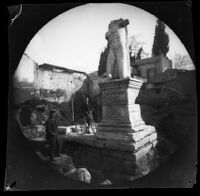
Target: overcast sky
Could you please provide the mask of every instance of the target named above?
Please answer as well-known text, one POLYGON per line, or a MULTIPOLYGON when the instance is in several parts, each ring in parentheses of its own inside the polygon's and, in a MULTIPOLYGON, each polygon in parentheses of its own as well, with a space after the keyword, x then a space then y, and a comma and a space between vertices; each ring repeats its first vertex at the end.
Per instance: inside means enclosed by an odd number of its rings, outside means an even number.
MULTIPOLYGON (((143 47, 145 52, 149 53, 149 57, 151 56, 151 52, 157 18, 149 13, 139 8, 130 5, 113 3, 109 4, 101 4, 87 4, 70 10, 58 16, 49 22, 41 29, 38 32, 33 38, 27 47, 25 51, 31 58, 39 64, 48 63, 89 73, 95 71, 97 71, 99 62, 100 54, 107 44, 105 37, 105 33, 107 32, 109 22, 120 18, 129 19, 130 23, 128 27, 128 33, 129 37, 136 36, 138 40, 145 43, 143 47)), ((169 47, 170 49, 167 55, 172 60, 175 54, 176 53, 187 55, 188 54, 184 46, 170 28, 166 27, 166 31, 169 36, 169 47)), ((23 56, 16 71, 16 75, 19 79, 26 78, 31 82, 33 79, 33 64, 31 60, 25 56, 23 56)))

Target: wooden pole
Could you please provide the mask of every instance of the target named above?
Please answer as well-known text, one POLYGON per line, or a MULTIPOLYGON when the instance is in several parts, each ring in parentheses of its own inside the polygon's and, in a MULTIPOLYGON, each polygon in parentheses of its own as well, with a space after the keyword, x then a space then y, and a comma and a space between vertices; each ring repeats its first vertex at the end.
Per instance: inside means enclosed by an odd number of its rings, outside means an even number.
POLYGON ((74 123, 74 98, 76 93, 72 95, 72 120, 74 123))

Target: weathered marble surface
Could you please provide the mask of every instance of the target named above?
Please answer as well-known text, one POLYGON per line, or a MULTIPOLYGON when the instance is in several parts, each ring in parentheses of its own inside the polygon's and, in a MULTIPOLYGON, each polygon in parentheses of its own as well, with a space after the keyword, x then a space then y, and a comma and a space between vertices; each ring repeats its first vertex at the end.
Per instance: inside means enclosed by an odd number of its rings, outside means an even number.
POLYGON ((132 149, 136 150, 149 143, 157 139, 157 135, 155 127, 146 125, 141 116, 141 112, 140 105, 134 103, 139 93, 139 91, 142 85, 143 81, 133 78, 129 79, 119 80, 112 80, 99 84, 102 92, 102 121, 98 126, 97 135, 97 139, 107 141, 120 143, 128 145, 133 146, 132 149))
POLYGON ((106 34, 106 38, 108 41, 109 47, 109 51, 107 61, 107 74, 109 77, 122 79, 130 77, 130 62, 129 58, 128 41, 128 36, 127 25, 129 24, 129 20, 124 20, 121 18, 118 20, 114 20, 110 22, 108 31, 106 34))

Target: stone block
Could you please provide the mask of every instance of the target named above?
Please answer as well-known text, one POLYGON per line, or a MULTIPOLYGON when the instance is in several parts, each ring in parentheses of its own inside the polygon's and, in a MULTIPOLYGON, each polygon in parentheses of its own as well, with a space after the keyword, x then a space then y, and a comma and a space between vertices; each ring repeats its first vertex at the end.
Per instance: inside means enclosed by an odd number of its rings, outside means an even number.
POLYGON ((117 105, 119 106, 111 105, 103 106, 102 109, 102 121, 111 122, 119 122, 117 123, 124 122, 128 123, 133 122, 140 121, 142 120, 141 115, 140 106, 135 104, 136 105, 130 105, 126 104, 128 105, 117 105))
POLYGON ((157 150, 152 146, 154 145, 149 145, 141 150, 137 153, 135 154, 136 156, 136 162, 135 160, 136 166, 136 174, 139 175, 145 175, 149 173, 151 171, 158 167, 157 150))
POLYGON ((136 168, 136 174, 145 175, 149 173, 151 168, 150 167, 147 156, 146 154, 142 156, 141 155, 140 159, 137 160, 136 165, 137 165, 136 168))
POLYGON ((139 90, 137 89, 119 89, 115 90, 113 89, 108 91, 106 90, 105 90, 102 97, 103 105, 103 106, 112 105, 122 105, 126 104, 133 105, 135 104, 135 100, 139 93, 139 90))
POLYGON ((114 130, 117 132, 123 131, 124 133, 129 132, 135 132, 140 131, 146 128, 146 126, 143 120, 139 121, 134 121, 130 122, 130 121, 125 122, 121 122, 121 123, 117 121, 113 122, 102 121, 100 124, 98 124, 97 136, 98 134, 98 132, 102 131, 100 130, 105 130, 109 132, 110 131, 112 132, 114 130))
POLYGON ((102 164, 104 165, 104 171, 108 172, 123 173, 129 173, 134 174, 135 170, 135 162, 133 161, 128 160, 124 159, 117 158, 108 156, 103 156, 103 160, 102 164))
POLYGON ((105 136, 112 137, 115 139, 119 139, 121 138, 125 140, 129 140, 133 142, 136 142, 142 139, 146 136, 151 134, 155 132, 155 127, 151 126, 141 125, 143 126, 140 126, 136 129, 128 129, 116 128, 108 127, 100 129, 97 135, 97 137, 105 136))
POLYGON ((102 91, 106 90, 119 89, 119 90, 129 88, 140 89, 143 83, 143 81, 135 78, 132 78, 128 79, 116 79, 115 81, 115 79, 103 82, 99 84, 100 87, 102 91))
POLYGON ((150 143, 157 139, 157 133, 156 133, 153 128, 152 131, 145 133, 143 133, 135 132, 139 135, 135 135, 135 133, 124 133, 106 132, 100 132, 98 135, 98 139, 101 139, 107 141, 112 141, 114 145, 114 142, 117 142, 118 145, 124 144, 133 146, 133 150, 137 150, 138 149, 147 143, 150 143))
POLYGON ((151 144, 153 141, 157 139, 157 133, 156 132, 150 135, 148 135, 140 140, 138 142, 134 143, 135 150, 137 150, 141 148, 147 144, 151 144))
POLYGON ((135 142, 139 141, 140 140, 146 136, 149 135, 153 134, 156 130, 155 131, 155 127, 151 126, 146 126, 145 129, 132 133, 133 134, 133 138, 135 142))
MULTIPOLYGON (((117 150, 123 152, 133 152, 138 149, 142 147, 144 145, 148 143, 154 143, 154 147, 156 144, 157 133, 155 132, 155 128, 151 126, 146 126, 146 129, 142 131, 139 133, 141 131, 130 133, 128 133, 130 137, 124 143, 124 140, 116 140, 113 136, 111 131, 111 137, 108 137, 108 134, 103 135, 103 133, 101 136, 102 131, 100 134, 100 139, 99 136, 91 135, 78 136, 76 135, 69 135, 65 136, 65 140, 64 145, 71 143, 77 144, 77 146, 82 145, 90 147, 95 147, 101 149, 106 149, 107 151, 112 150, 117 150)), ((69 146, 65 148, 69 149, 69 146)), ((83 147, 80 147, 80 151, 81 149, 83 147)))
POLYGON ((152 149, 153 145, 151 142, 150 144, 149 144, 145 146, 144 146, 136 152, 134 154, 136 163, 137 161, 138 160, 142 157, 144 156, 152 149))
POLYGON ((75 168, 74 162, 73 161, 71 157, 66 155, 61 155, 63 156, 57 157, 54 158, 54 162, 52 162, 52 165, 57 168, 58 168, 63 171, 67 172, 74 168, 75 168))
POLYGON ((155 128, 151 126, 146 126, 141 116, 141 112, 140 105, 135 103, 135 99, 137 98, 141 85, 144 82, 138 79, 132 78, 133 79, 117 80, 110 80, 100 84, 100 86, 102 93, 102 120, 98 126, 97 133, 96 135, 98 140, 114 142, 112 143, 105 143, 105 148, 120 146, 118 149, 124 148, 135 151, 148 143, 150 143, 155 140, 157 136, 156 133, 152 135, 155 131, 155 128))
POLYGON ((154 140, 152 143, 153 147, 155 148, 158 142, 158 140, 154 140))
POLYGON ((114 141, 103 141, 104 143, 104 147, 105 149, 118 150, 122 153, 127 152, 125 151, 130 152, 134 152, 135 149, 134 145, 126 144, 127 143, 122 143, 114 141))
POLYGON ((71 172, 63 174, 66 176, 71 179, 78 181, 84 182, 87 183, 91 183, 92 179, 92 177, 89 171, 85 168, 78 168, 80 169, 76 169, 71 172))
MULTIPOLYGON (((155 165, 153 159, 155 148, 156 140, 151 143, 148 143, 139 148, 137 151, 134 151, 134 147, 130 145, 117 143, 109 141, 104 141, 98 140, 96 141, 103 143, 104 147, 91 146, 76 142, 71 142, 73 143, 69 145, 74 145, 70 152, 68 152, 72 157, 76 167, 82 167, 91 168, 108 172, 115 173, 120 175, 123 174, 132 175, 134 176, 139 174, 143 175, 147 172, 151 171, 153 165, 155 165), (150 168, 150 170, 147 169, 150 168)), ((95 138, 92 139, 95 140, 95 138)))

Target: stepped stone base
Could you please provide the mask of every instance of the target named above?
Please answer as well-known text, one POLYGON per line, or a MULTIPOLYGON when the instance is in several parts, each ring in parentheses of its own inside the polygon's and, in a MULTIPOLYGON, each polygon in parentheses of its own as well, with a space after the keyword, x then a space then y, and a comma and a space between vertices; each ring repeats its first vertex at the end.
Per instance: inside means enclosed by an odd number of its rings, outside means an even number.
POLYGON ((145 175, 157 167, 157 154, 156 150, 157 138, 155 127, 146 125, 141 116, 140 104, 135 104, 135 100, 139 93, 143 81, 133 78, 129 79, 121 80, 112 80, 99 84, 102 94, 102 120, 98 126, 96 135, 85 137, 87 136, 72 136, 68 135, 66 138, 66 148, 78 165, 88 168, 98 169, 109 173, 113 173, 121 175, 127 174, 135 178, 136 176, 145 175), (73 147, 70 151, 71 145, 73 147))
POLYGON ((120 176, 127 175, 131 178, 136 178, 140 176, 146 175, 158 166, 157 157, 157 151, 155 147, 157 143, 156 139, 152 142, 147 143, 137 150, 133 150, 134 146, 133 145, 131 150, 130 145, 121 145, 116 142, 105 141, 97 139, 95 135, 82 135, 84 136, 76 135, 72 135, 68 134, 70 135, 65 136, 64 148, 66 153, 71 156, 74 162, 77 167, 84 167, 88 169, 88 170, 93 169, 101 170, 107 174, 112 176, 114 174, 120 176))

